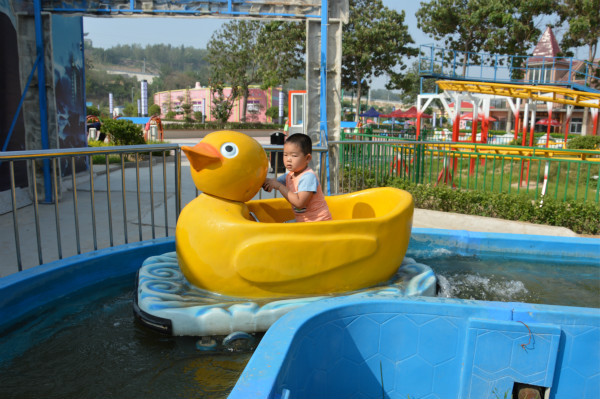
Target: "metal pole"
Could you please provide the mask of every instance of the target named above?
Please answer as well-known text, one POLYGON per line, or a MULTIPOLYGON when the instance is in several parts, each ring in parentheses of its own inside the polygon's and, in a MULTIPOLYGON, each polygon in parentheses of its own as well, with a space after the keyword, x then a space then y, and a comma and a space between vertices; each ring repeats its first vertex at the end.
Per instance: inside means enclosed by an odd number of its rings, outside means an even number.
POLYGON ((38 253, 39 265, 43 264, 42 248, 41 243, 41 239, 40 224, 39 215, 38 200, 36 178, 36 170, 35 159, 33 159, 31 163, 31 170, 33 185, 33 197, 34 215, 35 221, 36 237, 37 247, 38 253))
POLYGON ((174 167, 175 177, 175 195, 176 215, 175 220, 177 221, 179 217, 181 210, 181 149, 177 148, 175 151, 175 163, 174 167))
POLYGON ((14 171, 14 162, 10 160, 9 167, 10 175, 11 193, 13 220, 15 240, 16 255, 17 259, 18 271, 23 271, 22 265, 21 252, 19 235, 18 222, 17 208, 16 193, 14 171))
POLYGON ((80 234, 79 225, 78 201, 77 194, 76 182, 76 178, 75 169, 76 171, 75 157, 71 157, 72 176, 73 194, 74 213, 76 240, 77 250, 77 254, 81 254, 80 234))
MULTIPOLYGON (((48 122, 46 87, 45 60, 43 36, 43 28, 41 12, 41 0, 34 0, 34 16, 36 44, 36 52, 39 59, 38 66, 38 85, 40 116, 41 139, 42 149, 49 149, 48 122)), ((52 203, 52 195, 50 169, 50 161, 46 158, 43 162, 44 185, 45 203, 52 203)), ((36 184, 34 180, 33 184, 36 184)))
MULTIPOLYGON (((321 88, 320 93, 320 145, 327 147, 328 134, 327 119, 327 50, 328 26, 328 0, 322 0, 321 5, 321 57, 320 76, 321 80, 320 85, 321 88)), ((327 148, 326 160, 327 178, 327 193, 330 194, 331 190, 330 186, 329 163, 329 149, 327 148)), ((359 107, 360 105, 360 98, 359 100, 359 107)))
POLYGON ((57 158, 53 158, 52 161, 53 165, 52 169, 53 181, 55 213, 55 217, 57 240, 57 245, 58 255, 59 259, 62 259, 62 249, 60 227, 60 218, 58 200, 58 185, 57 180, 58 166, 58 162, 57 158))

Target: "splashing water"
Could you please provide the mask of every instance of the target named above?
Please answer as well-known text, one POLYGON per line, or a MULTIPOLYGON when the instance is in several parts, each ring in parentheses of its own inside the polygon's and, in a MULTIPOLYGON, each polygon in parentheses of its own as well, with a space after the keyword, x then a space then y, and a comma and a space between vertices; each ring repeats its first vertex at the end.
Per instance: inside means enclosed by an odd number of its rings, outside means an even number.
POLYGON ((438 279, 440 287, 438 295, 442 297, 499 301, 509 302, 513 301, 518 302, 524 302, 531 301, 532 296, 522 281, 514 280, 504 280, 498 279, 493 276, 489 277, 482 276, 478 274, 472 275, 464 275, 457 273, 448 276, 438 275, 438 279))
POLYGON ((600 308, 600 298, 597 294, 600 283, 600 268, 593 266, 569 265, 554 263, 500 259, 482 259, 475 257, 449 256, 431 257, 423 261, 433 269, 438 279, 438 296, 444 297, 493 301, 539 303, 557 305, 600 308))

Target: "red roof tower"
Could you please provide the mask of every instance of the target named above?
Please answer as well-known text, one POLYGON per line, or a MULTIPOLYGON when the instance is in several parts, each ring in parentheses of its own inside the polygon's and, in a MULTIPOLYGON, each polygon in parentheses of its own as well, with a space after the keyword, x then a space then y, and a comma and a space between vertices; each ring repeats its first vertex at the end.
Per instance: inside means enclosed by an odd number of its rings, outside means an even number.
POLYGON ((540 61, 544 58, 541 57, 557 57, 561 50, 554 34, 550 26, 548 26, 545 31, 540 38, 537 44, 532 53, 533 57, 529 58, 529 61, 540 61))

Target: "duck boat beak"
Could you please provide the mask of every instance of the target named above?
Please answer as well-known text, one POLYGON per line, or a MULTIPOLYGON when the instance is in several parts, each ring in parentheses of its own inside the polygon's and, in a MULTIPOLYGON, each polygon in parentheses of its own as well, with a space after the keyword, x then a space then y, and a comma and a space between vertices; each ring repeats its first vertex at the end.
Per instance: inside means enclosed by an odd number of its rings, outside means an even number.
POLYGON ((182 146, 182 150, 186 155, 192 167, 198 172, 205 168, 209 165, 218 162, 222 160, 222 156, 218 150, 212 146, 205 143, 201 142, 194 146, 195 147, 182 146))

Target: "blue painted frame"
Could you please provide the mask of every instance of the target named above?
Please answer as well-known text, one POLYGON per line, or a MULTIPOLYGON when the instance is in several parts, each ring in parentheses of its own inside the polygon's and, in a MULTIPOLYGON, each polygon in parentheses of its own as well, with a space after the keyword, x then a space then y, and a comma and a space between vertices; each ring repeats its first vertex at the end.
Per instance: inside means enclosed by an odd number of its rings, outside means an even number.
MULTIPOLYGON (((288 13, 280 13, 241 11, 235 10, 256 5, 257 1, 237 0, 208 0, 195 2, 199 4, 204 3, 208 5, 221 5, 226 3, 227 9, 208 12, 196 9, 146 10, 135 8, 136 4, 135 0, 130 0, 129 9, 111 8, 109 3, 102 3, 107 8, 96 8, 101 4, 91 1, 77 2, 81 7, 70 7, 68 2, 61 3, 63 7, 56 7, 53 2, 44 8, 44 0, 34 0, 34 8, 36 39, 36 50, 39 61, 37 65, 38 70, 42 148, 49 149, 47 105, 45 79, 45 64, 41 12, 60 13, 76 13, 110 15, 120 15, 124 13, 139 14, 169 14, 185 16, 195 15, 202 16, 260 17, 271 18, 271 17, 300 19, 299 15, 288 13)), ((306 14, 301 19, 321 18, 321 52, 320 79, 322 89, 327 87, 326 71, 327 67, 327 37, 328 15, 328 0, 321 0, 321 15, 306 14)), ((327 99, 326 90, 321 90, 320 97, 320 144, 327 146, 328 129, 327 124, 327 99)), ((43 170, 45 193, 45 202, 52 202, 52 189, 49 160, 43 160, 43 170)), ((327 185, 327 192, 330 193, 329 164, 329 151, 326 155, 327 185)), ((182 0, 181 4, 190 4, 194 2, 182 0)))

